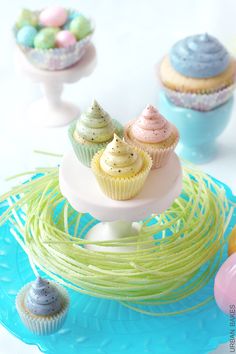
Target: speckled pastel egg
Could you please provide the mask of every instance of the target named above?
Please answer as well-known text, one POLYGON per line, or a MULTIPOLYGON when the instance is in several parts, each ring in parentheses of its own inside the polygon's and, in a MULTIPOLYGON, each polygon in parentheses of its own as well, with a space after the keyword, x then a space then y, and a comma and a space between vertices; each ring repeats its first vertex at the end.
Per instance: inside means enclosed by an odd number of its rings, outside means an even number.
POLYGON ((77 40, 80 40, 84 38, 89 34, 91 33, 91 24, 89 20, 85 17, 82 14, 71 21, 70 26, 69 28, 72 33, 76 36, 77 40))
POLYGON ((54 28, 46 27, 48 28, 43 28, 43 29, 39 31, 34 40, 34 44, 35 48, 42 49, 48 49, 55 48, 56 44, 56 35, 59 31, 59 29, 58 28, 54 28))
POLYGON ((31 26, 36 27, 38 24, 38 16, 33 12, 27 9, 22 9, 17 19, 16 23, 16 27, 19 29, 25 26, 31 26))
POLYGON ((63 29, 67 30, 71 29, 70 28, 71 21, 80 16, 82 15, 77 11, 73 10, 74 11, 70 11, 68 14, 68 16, 67 21, 63 27, 63 29))
POLYGON ((234 309, 236 312, 236 253, 234 253, 224 262, 217 274, 215 280, 214 289, 214 293, 216 302, 219 307, 224 313, 229 314, 234 309))
POLYGON ((22 45, 28 47, 34 47, 34 40, 37 34, 37 31, 35 27, 27 25, 27 26, 22 27, 17 33, 17 42, 22 45))
POLYGON ((58 27, 62 26, 66 23, 67 19, 68 16, 67 11, 65 8, 58 6, 51 6, 42 11, 39 16, 39 21, 42 25, 50 27, 58 27))
POLYGON ((76 42, 76 38, 70 31, 64 30, 59 32, 56 35, 56 46, 59 48, 66 48, 75 44, 76 42))
POLYGON ((75 10, 71 11, 70 11, 68 15, 68 21, 71 21, 80 16, 81 16, 81 13, 75 10))
POLYGON ((229 239, 228 250, 228 254, 229 256, 233 254, 234 253, 236 253, 236 225, 235 225, 232 231, 229 239))

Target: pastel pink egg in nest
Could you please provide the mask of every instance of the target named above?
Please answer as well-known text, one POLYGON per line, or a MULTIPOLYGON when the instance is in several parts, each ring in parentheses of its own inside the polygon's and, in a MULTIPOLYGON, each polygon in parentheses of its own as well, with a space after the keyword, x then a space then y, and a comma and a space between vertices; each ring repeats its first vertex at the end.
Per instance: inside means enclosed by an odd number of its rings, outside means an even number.
POLYGON ((69 31, 65 30, 58 32, 56 36, 56 46, 59 48, 66 48, 75 44, 76 43, 76 39, 74 35, 69 31))
POLYGON ((214 292, 216 302, 219 307, 224 313, 229 314, 233 311, 236 313, 236 253, 233 253, 223 264, 219 270, 217 274, 215 279, 214 292))
POLYGON ((67 11, 65 8, 58 6, 52 6, 45 9, 40 13, 39 17, 39 21, 41 25, 51 27, 59 27, 64 25, 66 21, 68 16, 67 11))

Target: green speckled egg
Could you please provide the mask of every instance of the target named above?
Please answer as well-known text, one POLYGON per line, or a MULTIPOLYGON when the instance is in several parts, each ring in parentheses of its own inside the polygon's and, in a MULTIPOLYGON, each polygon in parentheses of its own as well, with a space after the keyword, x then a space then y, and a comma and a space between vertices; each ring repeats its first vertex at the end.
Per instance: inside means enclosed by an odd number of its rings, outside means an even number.
POLYGON ((31 26, 36 27, 38 24, 38 16, 33 12, 27 9, 22 9, 20 13, 16 22, 16 27, 19 29, 25 26, 31 26))
POLYGON ((70 24, 69 30, 75 35, 77 40, 80 40, 84 38, 89 34, 90 34, 92 30, 90 21, 85 17, 82 15, 80 15, 72 20, 70 24))
POLYGON ((42 49, 48 49, 55 48, 56 39, 56 35, 59 31, 59 28, 58 28, 46 27, 48 28, 44 28, 39 31, 34 40, 34 44, 35 48, 42 49))

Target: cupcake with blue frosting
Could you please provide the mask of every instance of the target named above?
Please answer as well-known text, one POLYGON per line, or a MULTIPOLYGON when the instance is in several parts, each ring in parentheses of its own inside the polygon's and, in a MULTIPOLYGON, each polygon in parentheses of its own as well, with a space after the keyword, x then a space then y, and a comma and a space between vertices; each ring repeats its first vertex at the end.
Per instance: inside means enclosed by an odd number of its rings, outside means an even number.
POLYGON ((236 62, 235 60, 217 38, 206 33, 187 37, 174 44, 169 54, 163 58, 160 67, 160 78, 167 96, 175 105, 205 111, 210 110, 226 102, 232 95, 235 87, 236 67, 236 62))
POLYGON ((37 279, 23 287, 18 294, 16 300, 16 307, 22 321, 29 330, 35 334, 40 335, 48 335, 58 331, 62 326, 66 318, 69 306, 69 297, 67 291, 57 283, 40 278, 42 277, 37 277, 37 279))

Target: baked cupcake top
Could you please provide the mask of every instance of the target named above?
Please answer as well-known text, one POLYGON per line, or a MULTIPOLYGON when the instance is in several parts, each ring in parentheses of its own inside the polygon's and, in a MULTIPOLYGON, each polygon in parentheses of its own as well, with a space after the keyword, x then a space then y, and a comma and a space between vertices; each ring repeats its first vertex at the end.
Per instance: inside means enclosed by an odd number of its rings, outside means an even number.
POLYGON ((218 39, 206 33, 204 34, 200 34, 187 37, 177 42, 172 48, 170 54, 170 60, 171 64, 175 70, 185 76, 195 78, 207 78, 216 76, 224 72, 229 65, 230 61, 230 56, 228 52, 224 46, 220 43, 218 39))
POLYGON ((172 132, 172 125, 151 105, 147 105, 141 114, 133 123, 130 127, 131 135, 140 142, 153 144, 162 142, 170 137, 172 132))
POLYGON ((108 141, 112 139, 115 129, 111 118, 108 113, 104 111, 100 105, 94 100, 94 101, 87 111, 82 114, 76 125, 75 134, 75 139, 78 134, 78 137, 82 138, 86 141, 92 143, 103 143, 108 141))
POLYGON ((31 285, 29 290, 26 295, 24 304, 27 310, 31 312, 32 314, 40 316, 50 316, 55 314, 59 312, 62 307, 62 303, 61 296, 56 286, 48 281, 39 277, 31 285))
POLYGON ((108 144, 100 158, 100 166, 103 171, 107 174, 114 177, 131 177, 139 173, 143 166, 143 159, 141 155, 132 147, 126 143, 115 134, 114 133, 114 137, 111 143, 108 144))

